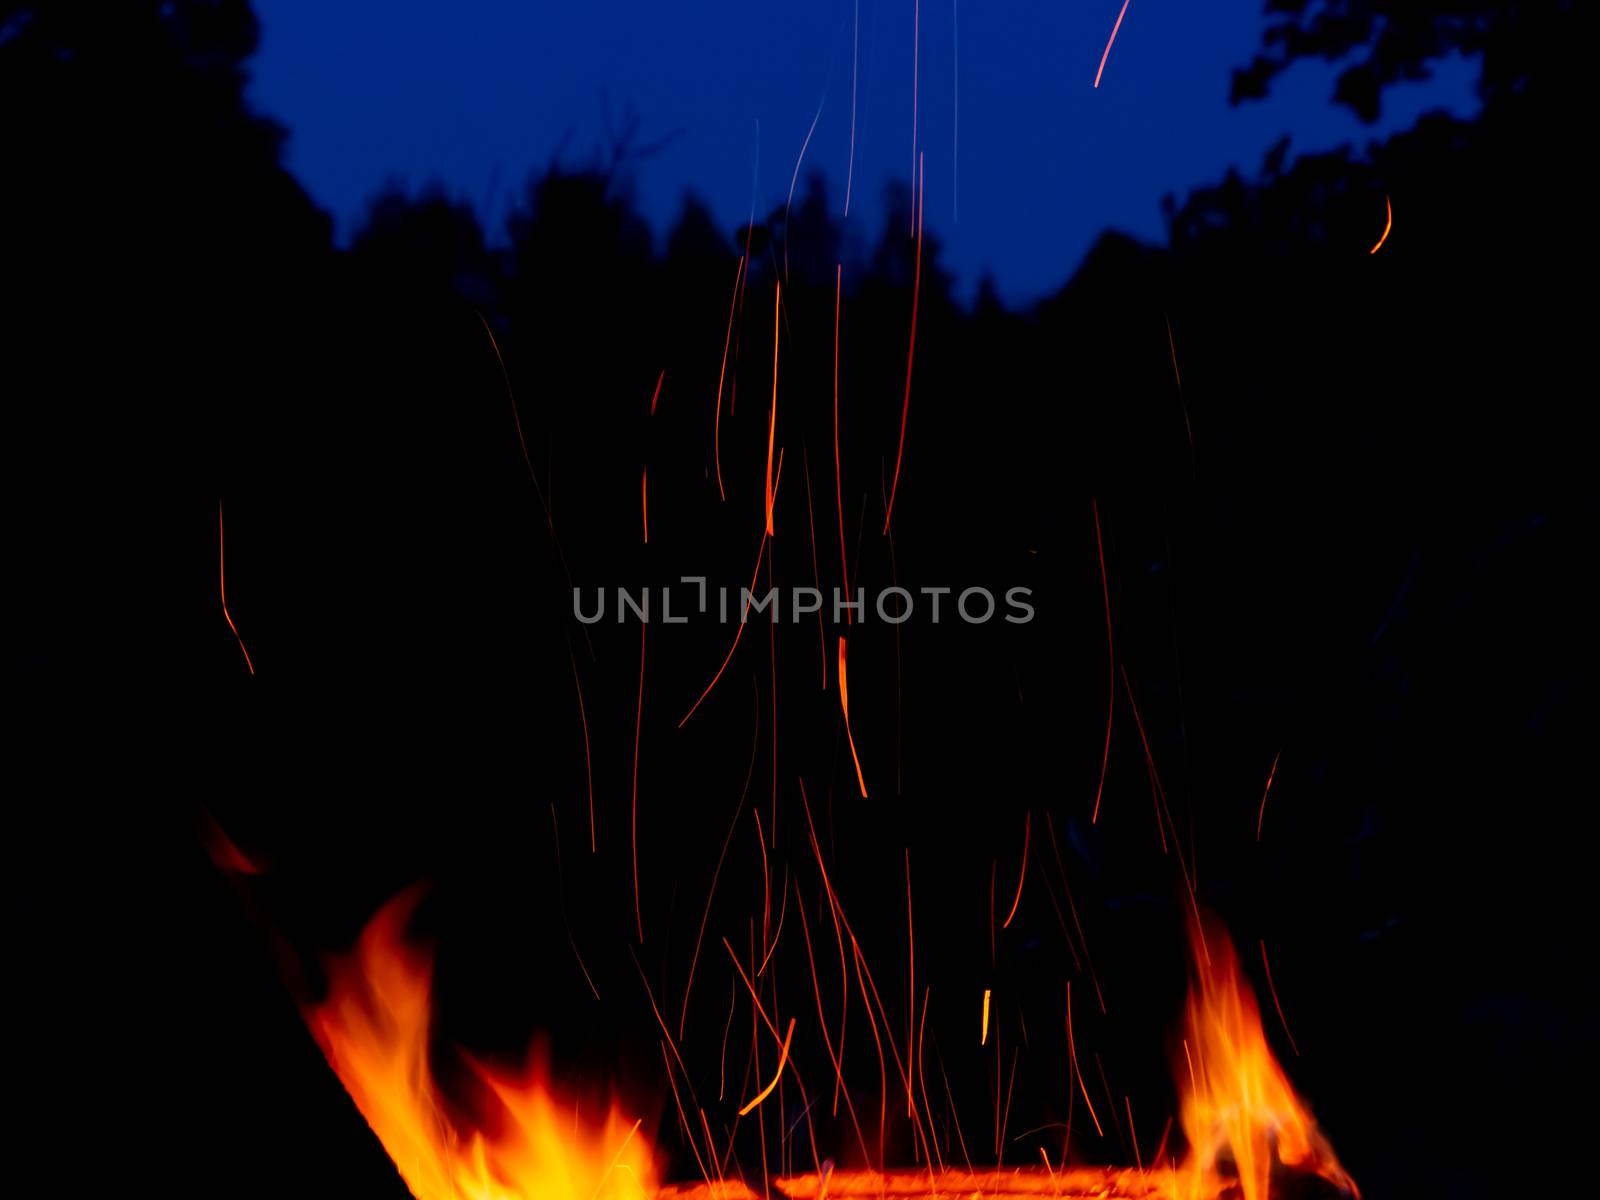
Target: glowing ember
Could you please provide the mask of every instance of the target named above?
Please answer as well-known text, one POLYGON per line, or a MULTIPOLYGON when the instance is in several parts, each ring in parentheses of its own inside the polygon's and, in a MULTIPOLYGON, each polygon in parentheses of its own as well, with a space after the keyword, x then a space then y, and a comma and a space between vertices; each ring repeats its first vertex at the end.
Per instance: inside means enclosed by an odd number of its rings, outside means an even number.
POLYGON ((1193 930, 1193 973, 1185 1020, 1185 1057, 1178 1078, 1190 1085, 1181 1105, 1181 1124, 1191 1150, 1183 1171, 1183 1197, 1219 1196, 1226 1183, 1218 1164, 1231 1158, 1242 1200, 1268 1200, 1274 1157, 1286 1168, 1315 1174, 1355 1196, 1360 1193, 1339 1164, 1274 1057, 1263 1030, 1256 1000, 1240 969, 1232 944, 1219 924, 1212 922, 1193 930))
POLYGON ((406 947, 403 933, 419 897, 411 891, 390 902, 369 922, 352 954, 330 963, 328 997, 305 1016, 326 1057, 417 1200, 631 1200, 655 1194, 655 1179, 650 1148, 637 1120, 629 1122, 613 1104, 601 1125, 582 1123, 576 1110, 557 1099, 543 1070, 536 1066, 518 1077, 466 1059, 482 1088, 481 1117, 474 1122, 440 1089, 429 1059, 431 958, 406 947))
MULTIPOLYGON (((821 1200, 825 1197, 895 1197, 904 1200, 936 1196, 997 1200, 1025 1196, 1048 1196, 1060 1200, 1151 1200, 1173 1196, 1170 1177, 1128 1169, 1102 1168, 1074 1168, 1049 1172, 1041 1169, 972 1171, 954 1170, 936 1174, 931 1181, 927 1169, 898 1171, 838 1170, 773 1180, 773 1195, 790 1200, 821 1200)), ((753 1200, 762 1193, 733 1180, 712 1185, 664 1189, 658 1200, 753 1200)))
POLYGON ((1392 204, 1390 199, 1386 194, 1386 224, 1378 240, 1371 248, 1368 254, 1376 254, 1386 241, 1392 229, 1392 204))

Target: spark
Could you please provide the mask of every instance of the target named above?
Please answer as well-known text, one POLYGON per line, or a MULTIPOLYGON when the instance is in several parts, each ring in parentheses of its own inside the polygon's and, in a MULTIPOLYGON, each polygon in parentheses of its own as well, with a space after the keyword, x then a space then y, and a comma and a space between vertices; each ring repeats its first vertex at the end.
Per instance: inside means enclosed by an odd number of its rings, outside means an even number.
POLYGON ((784 252, 783 265, 785 280, 789 278, 789 262, 788 251, 790 226, 789 219, 793 196, 803 161, 826 101, 825 92, 804 140, 792 175, 784 212, 784 252))
POLYGON ((601 997, 578 949, 568 918, 565 902, 565 894, 560 845, 559 828, 555 804, 551 803, 551 811, 555 851, 558 870, 558 898, 562 917, 570 947, 587 983, 596 1000, 600 1001, 601 997))
MULTIPOLYGON (((519 445, 524 462, 546 520, 547 530, 569 588, 576 587, 561 542, 556 532, 550 503, 533 467, 520 418, 520 413, 506 363, 490 323, 481 311, 475 311, 485 331, 497 362, 512 412, 519 445)), ((593 647, 589 639, 587 626, 580 624, 579 628, 593 658, 593 647)))
POLYGON ((1152 1164, 1158 1164, 1161 1158, 1165 1156, 1165 1151, 1174 1120, 1169 1114, 1165 1122, 1159 1139, 1157 1148, 1152 1157, 1152 1164))
POLYGON ((1107 632, 1109 688, 1108 699, 1108 711, 1102 763, 1091 820, 1091 824, 1097 823, 1108 764, 1114 713, 1116 672, 1108 581, 1097 501, 1091 501, 1095 527, 1097 551, 1101 577, 1107 632))
POLYGON ((1086 1087, 1083 1076, 1076 1057, 1075 1044, 1071 1014, 1071 980, 1067 983, 1066 1006, 1066 1023, 1069 1047, 1069 1059, 1071 1070, 1078 1082, 1081 1093, 1087 1105, 1098 1135, 1103 1138, 1103 1130, 1086 1087))
POLYGON ((907 1080, 907 1112, 910 1117, 912 1107, 911 1082, 915 1074, 916 1060, 913 1056, 913 1031, 915 1012, 915 944, 912 899, 912 886, 909 847, 904 850, 905 858, 908 932, 908 996, 907 1061, 909 1065, 907 1080))
MULTIPOLYGON (((723 937, 723 943, 733 961, 739 977, 751 995, 753 1005, 752 1022, 752 1058, 759 1065, 758 1027, 755 1019, 758 1015, 775 1040, 779 1040, 776 1026, 766 1012, 758 993, 727 939, 723 937)), ((773 1082, 740 1113, 741 1117, 760 1104, 781 1081, 784 1064, 788 1065, 801 1092, 801 1102, 808 1114, 811 1106, 798 1066, 788 1060, 788 1052, 795 1022, 792 1018, 786 1035, 782 1040, 782 1054, 773 1082)), ((814 1127, 808 1118, 808 1126, 814 1163, 820 1173, 821 1167, 816 1148, 814 1127)), ((754 964, 753 924, 751 934, 752 969, 754 964)), ((764 1110, 760 1119, 764 1131, 764 1110)), ((729 1153, 733 1149, 730 1139, 729 1153)), ((763 1134, 763 1155, 765 1150, 763 1134)))
POLYGON ((240 634, 227 607, 225 588, 223 510, 222 502, 219 498, 218 511, 219 541, 219 595, 224 616, 237 641, 251 676, 255 674, 253 664, 240 634))
MULTIPOLYGON (((687 1116, 682 1104, 676 1081, 667 1052, 668 1043, 662 1042, 662 1050, 664 1062, 673 1092, 680 1120, 696 1158, 702 1176, 706 1181, 708 1188, 711 1186, 710 1175, 700 1154, 697 1142, 688 1123, 687 1116)), ((687 1084, 687 1071, 684 1078, 687 1084)))
POLYGON ((1264 939, 1260 939, 1260 946, 1265 976, 1275 1007, 1286 1036, 1294 1053, 1298 1057, 1300 1053, 1290 1030, 1287 1024, 1281 1004, 1273 982, 1264 939))
POLYGON ((644 941, 643 937, 638 868, 637 813, 638 785, 638 769, 642 724, 642 706, 644 689, 646 634, 648 623, 641 621, 641 634, 640 678, 638 695, 632 777, 631 828, 633 884, 635 903, 637 928, 640 944, 644 941))
POLYGON ((1108 57, 1129 5, 1130 0, 1124 0, 1123 4, 1110 35, 1101 59, 1095 78, 1093 86, 1097 90, 1108 57))
POLYGON ((752 748, 744 786, 715 868, 696 942, 686 983, 684 1001, 680 1017, 679 1039, 683 1039, 689 1001, 700 951, 722 867, 745 803, 753 773, 760 732, 759 688, 752 676, 752 685, 756 708, 755 719, 753 723, 752 748))
POLYGON ((848 693, 846 669, 846 653, 847 645, 846 638, 840 635, 839 642, 838 678, 841 708, 844 719, 846 731, 861 794, 864 800, 868 795, 864 777, 851 730, 848 708, 848 693))
POLYGON ((660 374, 651 399, 649 412, 652 417, 655 413, 657 404, 664 383, 665 373, 665 367, 660 374))
POLYGON ((982 1003, 982 1022, 980 1046, 986 1045, 988 1032, 991 1002, 991 989, 986 988, 983 992, 982 1003))
POLYGON ((972 1163, 965 1142, 948 1077, 947 1071, 936 1041, 936 1058, 938 1059, 945 1088, 949 1110, 956 1130, 957 1136, 969 1174, 973 1171, 972 1163))
POLYGON ((1385 197, 1386 209, 1386 225, 1378 241, 1370 250, 1368 254, 1376 254, 1387 239, 1392 228, 1392 204, 1387 193, 1385 197))
POLYGON ((1194 449, 1194 442, 1191 423, 1186 403, 1184 399, 1174 336, 1170 317, 1164 314, 1170 354, 1181 408, 1184 418, 1186 434, 1191 453, 1191 470, 1193 473, 1194 449))
POLYGON ((1265 786, 1258 816, 1258 823, 1256 833, 1256 842, 1260 843, 1265 808, 1281 753, 1281 749, 1275 756, 1269 772, 1268 778, 1265 786))
POLYGON ((852 87, 850 141, 849 155, 847 169, 847 185, 843 216, 848 219, 853 179, 853 167, 856 137, 857 103, 859 68, 859 22, 860 2, 856 0, 854 7, 854 20, 852 66, 852 87))
POLYGON ((912 136, 911 150, 912 154, 912 168, 914 176, 918 166, 918 126, 920 59, 920 0, 914 0, 913 73, 912 136))
POLYGON ((770 539, 774 534, 773 512, 774 502, 773 468, 779 357, 779 338, 781 311, 781 283, 775 283, 774 331, 773 336, 773 369, 771 403, 769 414, 769 433, 767 449, 765 499, 766 534, 770 539))
POLYGON ((747 256, 741 256, 736 272, 720 372, 714 419, 714 458, 720 499, 726 500, 720 465, 720 422, 721 404, 726 376, 728 353, 731 345, 734 320, 740 294, 740 285, 746 265, 747 256))
POLYGON ((764 950, 768 943, 767 939, 770 931, 770 871, 768 857, 766 853, 765 836, 762 827, 758 808, 752 812, 756 826, 758 851, 760 851, 762 868, 763 888, 762 922, 763 926, 762 943, 764 950))
POLYGON ((832 1038, 829 1034, 820 991, 820 983, 803 900, 799 895, 799 881, 796 877, 797 910, 801 920, 813 985, 814 994, 825 1046, 836 1074, 835 1115, 837 1114, 837 1098, 842 1091, 861 1148, 864 1162, 871 1160, 848 1089, 844 1087, 842 1076, 843 1021, 841 1021, 841 1039, 839 1051, 835 1051, 832 1038))
POLYGON ((786 864, 778 922, 763 960, 755 973, 758 978, 763 974, 774 953, 782 932, 786 918, 788 887, 788 869, 786 864))
POLYGON ((643 533, 643 543, 648 545, 648 475, 647 468, 642 471, 641 491, 643 533))
POLYGON ((616 1154, 596 1185, 591 1200, 598 1196, 606 1181, 617 1167, 625 1150, 642 1123, 642 1117, 634 1122, 634 1124, 619 1146, 616 1154))
POLYGON ((1031 812, 1025 815, 1024 844, 1017 888, 1013 903, 1007 916, 1001 925, 1002 929, 1008 928, 1018 909, 1023 890, 1025 879, 1031 829, 1031 812))
MULTIPOLYGON (((816 548, 814 511, 811 480, 809 469, 808 448, 803 444, 803 464, 806 483, 806 491, 808 511, 808 526, 815 588, 820 595, 820 574, 816 548)), ((826 637, 821 606, 817 610, 819 630, 819 647, 821 655, 821 686, 823 691, 827 691, 827 668, 826 637)))
POLYGON ((1133 1150, 1137 1168, 1142 1175, 1144 1171, 1138 1146, 1138 1142, 1131 1110, 1131 1098, 1125 1093, 1124 1100, 1129 1123, 1129 1135, 1133 1150))
MULTIPOLYGON (((1159 836, 1163 855, 1168 851, 1166 824, 1172 822, 1168 811, 1165 823, 1161 815, 1165 806, 1164 793, 1138 705, 1131 688, 1126 668, 1122 667, 1120 672, 1134 717, 1145 757, 1151 790, 1153 807, 1157 818, 1159 836)), ((1174 842, 1178 841, 1174 827, 1174 842)), ((1181 845, 1178 852, 1181 856, 1181 845)))
POLYGON ((1020 1055, 1019 1049, 1014 1048, 1012 1066, 1008 1079, 1006 1094, 1006 1098, 1001 1121, 997 1134, 995 1146, 998 1165, 1003 1156, 1003 1151, 1005 1131, 1009 1124, 1009 1113, 1014 1091, 1015 1075, 1020 1055))
POLYGON ((709 694, 721 677, 737 648, 745 623, 745 618, 759 574, 760 566, 765 554, 767 537, 763 534, 750 586, 746 593, 746 601, 742 609, 739 623, 736 627, 734 638, 725 658, 702 693, 678 724, 679 729, 683 727, 709 694))
POLYGON ((665 1046, 671 1049, 672 1054, 684 1076, 686 1085, 689 1089, 692 1101, 696 1099, 688 1071, 657 1004, 647 978, 632 946, 627 946, 645 990, 649 1004, 665 1039, 665 1046))
POLYGON ((908 417, 920 292, 925 173, 922 158, 919 154, 918 187, 915 218, 916 240, 912 309, 902 418, 895 467, 886 510, 883 532, 887 536, 902 463, 908 417))
MULTIPOLYGON (((839 410, 839 334, 842 293, 842 264, 836 264, 836 293, 834 333, 833 382, 834 454, 835 461, 836 507, 840 544, 843 587, 847 600, 850 595, 848 580, 849 575, 842 507, 842 476, 840 463, 839 410)), ((846 607, 847 624, 853 623, 853 608, 846 607)))
POLYGON ((756 1108, 766 1099, 777 1086, 788 1060, 790 1045, 795 1025, 795 1018, 791 1018, 782 1046, 777 1070, 771 1082, 739 1111, 739 1116, 743 1117, 756 1108))
POLYGON ((589 818, 591 837, 591 854, 597 853, 596 828, 594 805, 594 793, 589 731, 582 687, 573 653, 569 643, 568 648, 578 700, 584 743, 589 818))
POLYGON ((1091 980, 1096 991, 1099 1006, 1103 1014, 1107 1013, 1106 1006, 1075 902, 1059 851, 1053 824, 1053 818, 1047 808, 1046 812, 1047 826, 1051 841, 1052 852, 1058 867, 1074 924, 1077 930, 1079 941, 1082 945, 1091 980))
POLYGON ((952 0, 952 33, 953 59, 952 80, 953 84, 952 169, 952 184, 953 223, 958 223, 959 209, 959 0, 952 0))

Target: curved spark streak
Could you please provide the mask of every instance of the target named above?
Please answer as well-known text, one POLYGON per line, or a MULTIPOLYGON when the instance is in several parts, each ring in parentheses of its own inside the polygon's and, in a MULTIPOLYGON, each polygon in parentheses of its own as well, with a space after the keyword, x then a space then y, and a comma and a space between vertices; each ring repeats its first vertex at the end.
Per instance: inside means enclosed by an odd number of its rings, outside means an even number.
POLYGON ((1096 90, 1098 88, 1108 57, 1129 5, 1130 0, 1124 0, 1123 4, 1107 43, 1098 67, 1093 86, 1096 90))
POLYGON ((1264 790, 1260 808, 1258 812, 1258 821, 1256 833, 1256 842, 1260 843, 1265 809, 1270 791, 1281 754, 1281 750, 1275 755, 1264 790))
POLYGON ((225 592, 223 513, 222 502, 219 498, 218 511, 219 537, 219 595, 224 616, 238 643, 250 674, 255 674, 252 662, 247 649, 228 609, 225 592))
POLYGON ((1109 686, 1108 713, 1102 763, 1091 820, 1092 825, 1097 823, 1109 759, 1115 702, 1116 665, 1113 642, 1108 579, 1105 564, 1103 541, 1098 514, 1097 501, 1092 501, 1092 512, 1094 517, 1098 558, 1102 583, 1107 631, 1109 686))
POLYGON ((843 215, 848 219, 853 181, 853 167, 856 137, 857 103, 859 68, 859 0, 856 0, 854 8, 854 23, 852 61, 852 86, 850 144, 847 171, 847 184, 843 215))
POLYGON ((795 1024, 795 1018, 791 1018, 783 1043, 777 1068, 773 1078, 761 1092, 739 1110, 739 1117, 745 1116, 759 1106, 775 1089, 786 1065, 795 1024))
POLYGON ((740 283, 744 273, 747 256, 741 256, 737 267, 721 365, 715 409, 714 426, 714 458, 720 499, 726 500, 720 465, 720 425, 721 403, 726 375, 727 359, 740 292, 740 283))
POLYGON ((894 472, 887 503, 883 533, 888 534, 903 456, 908 418, 920 290, 925 172, 921 154, 919 155, 918 188, 915 219, 916 231, 916 243, 912 309, 902 418, 894 472))
POLYGON ((1013 903, 1009 912, 1001 926, 1002 929, 1008 928, 1016 913, 1019 906, 1026 875, 1031 828, 1031 812, 1025 815, 1025 827, 1024 844, 1017 888, 1013 903))
POLYGON ((1378 241, 1370 250, 1368 254, 1376 254, 1381 247, 1386 241, 1392 228, 1392 203, 1387 193, 1385 197, 1386 207, 1386 225, 1378 241))
POLYGON ((683 727, 719 681, 737 648, 745 623, 745 618, 759 574, 761 562, 765 554, 767 539, 763 532, 757 560, 744 606, 741 610, 740 622, 736 627, 734 638, 725 658, 702 693, 678 724, 679 729, 683 727))
POLYGON ((1260 945, 1266 981, 1284 1032, 1294 1054, 1298 1057, 1300 1053, 1288 1025, 1273 982, 1264 939, 1260 939, 1260 945))
POLYGON ((789 258, 788 253, 790 225, 789 221, 794 191, 803 161, 826 101, 826 92, 814 116, 803 143, 792 175, 784 212, 784 274, 786 281, 789 276, 789 258))
POLYGON ((579 705, 580 719, 583 734, 588 798, 588 809, 591 839, 591 854, 597 853, 596 827, 594 805, 594 792, 590 738, 583 692, 574 656, 569 642, 568 647, 579 705))
POLYGON ((868 794, 851 729, 848 708, 848 692, 846 668, 846 651, 847 645, 845 636, 839 637, 838 677, 841 705, 849 745, 858 779, 858 783, 863 799, 867 798, 868 794))
POLYGON ((641 621, 641 648, 639 686, 636 714, 635 740, 633 757, 631 817, 632 865, 637 930, 640 943, 644 941, 642 925, 642 911, 640 899, 638 864, 637 817, 639 755, 642 726, 642 708, 645 674, 645 635, 649 623, 641 621))
MULTIPOLYGON (((834 333, 833 383, 834 452, 835 464, 836 500, 841 557, 841 569, 845 596, 850 597, 848 564, 842 507, 842 476, 840 463, 839 410, 839 330, 842 293, 842 264, 836 264, 836 291, 834 333)), ((847 624, 853 623, 853 609, 846 607, 847 624)))
POLYGON ((765 510, 765 531, 768 538, 774 535, 773 513, 774 501, 773 464, 779 360, 779 339, 781 312, 781 284, 775 284, 774 332, 772 393, 769 414, 769 433, 766 463, 765 510))

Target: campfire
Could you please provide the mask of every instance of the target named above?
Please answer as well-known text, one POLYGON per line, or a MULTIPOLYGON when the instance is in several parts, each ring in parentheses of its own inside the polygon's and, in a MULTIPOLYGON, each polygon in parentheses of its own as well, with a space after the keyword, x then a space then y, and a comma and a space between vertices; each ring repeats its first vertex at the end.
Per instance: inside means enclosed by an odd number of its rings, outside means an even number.
MULTIPOLYGON (((1256 1001, 1224 928, 1213 920, 1191 921, 1192 981, 1185 1014, 1177 1079, 1187 1151, 1181 1158, 1157 1150, 1154 1161, 1129 1168, 1087 1166, 1049 1159, 1027 1169, 961 1169, 933 1160, 916 1169, 840 1168, 829 1158, 811 1173, 770 1178, 763 1189, 729 1174, 703 1108, 699 1112, 706 1179, 691 1185, 661 1185, 645 1120, 616 1103, 585 1113, 534 1060, 535 1066, 513 1074, 459 1055, 472 1086, 469 1098, 448 1093, 435 1074, 431 1055, 430 956, 411 945, 406 931, 420 895, 415 889, 390 901, 371 919, 351 952, 328 963, 328 994, 304 1016, 331 1066, 417 1200, 737 1200, 771 1194, 794 1200, 828 1197, 1021 1196, 1136 1198, 1271 1200, 1275 1172, 1314 1175, 1349 1196, 1359 1195, 1268 1046, 1256 1001)), ((791 1020, 776 1070, 782 1077, 795 1024, 791 1020)), ((746 1114, 772 1093, 769 1087, 741 1111, 746 1114)))

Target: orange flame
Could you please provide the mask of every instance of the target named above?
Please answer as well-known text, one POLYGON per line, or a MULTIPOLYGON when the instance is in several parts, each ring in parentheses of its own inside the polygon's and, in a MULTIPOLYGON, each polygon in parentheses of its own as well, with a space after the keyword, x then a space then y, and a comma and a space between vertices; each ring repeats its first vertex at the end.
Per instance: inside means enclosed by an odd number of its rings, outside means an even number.
POLYGON ((431 957, 408 947, 403 934, 420 896, 413 890, 387 903, 368 924, 351 954, 330 963, 328 998, 305 1014, 307 1022, 329 1062, 417 1200, 633 1200, 654 1195, 656 1180, 648 1141, 614 1104, 600 1126, 579 1124, 576 1110, 562 1106, 539 1065, 517 1077, 464 1058, 484 1090, 483 1106, 490 1113, 480 1126, 469 1122, 439 1087, 429 1059, 431 957))
POLYGON ((1179 1079, 1190 1086, 1182 1101, 1181 1122, 1190 1147, 1184 1198, 1220 1196, 1230 1182, 1219 1169, 1219 1163, 1231 1160, 1242 1200, 1268 1200, 1274 1157, 1286 1168, 1315 1174, 1358 1198, 1360 1192, 1333 1154, 1275 1058, 1265 1037, 1256 1000, 1225 931, 1214 921, 1192 931, 1194 965, 1186 1013, 1186 1033, 1179 1079))

